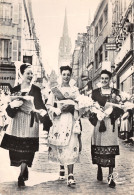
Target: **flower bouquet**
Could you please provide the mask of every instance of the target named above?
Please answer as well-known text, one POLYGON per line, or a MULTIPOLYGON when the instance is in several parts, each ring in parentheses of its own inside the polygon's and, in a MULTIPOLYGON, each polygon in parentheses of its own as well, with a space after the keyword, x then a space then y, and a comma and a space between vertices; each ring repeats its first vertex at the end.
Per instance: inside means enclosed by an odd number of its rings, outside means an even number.
MULTIPOLYGON (((88 117, 92 125, 96 126, 98 119, 100 122, 100 132, 105 131, 105 127, 103 119, 107 117, 111 118, 111 124, 114 124, 115 120, 123 113, 124 106, 128 105, 129 103, 129 107, 133 108, 133 104, 127 101, 126 103, 124 99, 122 100, 120 96, 118 96, 114 93, 112 93, 112 96, 109 101, 107 101, 104 107, 100 106, 98 103, 98 102, 93 101, 91 97, 83 96, 85 95, 81 95, 76 99, 78 102, 79 108, 80 114, 81 112, 80 116, 86 112, 88 113, 88 117)), ((128 110, 128 107, 127 108, 128 110)))
POLYGON ((79 110, 79 117, 80 119, 83 115, 89 118, 89 120, 93 126, 96 126, 98 119, 101 120, 105 117, 105 114, 103 109, 97 102, 93 101, 91 97, 86 96, 82 95, 81 95, 77 97, 76 100, 78 102, 79 110))
POLYGON ((129 109, 133 109, 134 107, 134 103, 130 102, 134 99, 133 95, 131 95, 125 92, 121 92, 120 95, 116 95, 114 92, 112 95, 112 97, 110 101, 106 103, 106 106, 116 107, 125 110, 123 111, 127 111, 129 109))
POLYGON ((77 97, 76 100, 77 102, 78 100, 79 113, 80 111, 81 115, 89 113, 96 113, 99 119, 101 120, 105 116, 103 108, 98 104, 98 102, 93 101, 91 97, 86 96, 82 95, 81 95, 77 97))

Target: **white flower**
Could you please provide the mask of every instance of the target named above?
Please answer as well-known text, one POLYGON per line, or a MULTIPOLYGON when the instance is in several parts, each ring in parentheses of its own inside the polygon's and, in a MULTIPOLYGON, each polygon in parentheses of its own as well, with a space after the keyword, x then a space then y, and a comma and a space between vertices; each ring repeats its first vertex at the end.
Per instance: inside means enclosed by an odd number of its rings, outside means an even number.
POLYGON ((84 108, 89 107, 93 105, 93 99, 92 101, 91 97, 86 96, 82 95, 80 95, 74 100, 78 101, 79 109, 82 108, 84 108))
POLYGON ((131 99, 131 95, 125 92, 121 92, 120 94, 122 101, 130 100, 131 99))
POLYGON ((125 105, 122 105, 122 107, 124 110, 133 109, 134 107, 134 103, 128 101, 123 104, 125 105))

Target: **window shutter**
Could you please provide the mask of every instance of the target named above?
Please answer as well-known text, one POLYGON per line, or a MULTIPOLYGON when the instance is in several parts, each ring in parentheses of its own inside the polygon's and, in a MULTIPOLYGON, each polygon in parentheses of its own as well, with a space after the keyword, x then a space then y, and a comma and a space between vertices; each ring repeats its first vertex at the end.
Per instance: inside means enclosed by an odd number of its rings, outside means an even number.
POLYGON ((12 18, 12 23, 17 24, 19 23, 19 3, 15 2, 17 3, 13 3, 13 7, 12 18))
POLYGON ((0 4, 0 18, 3 18, 3 6, 4 5, 0 4))
POLYGON ((13 63, 14 61, 18 61, 18 40, 12 40, 12 59, 13 63))

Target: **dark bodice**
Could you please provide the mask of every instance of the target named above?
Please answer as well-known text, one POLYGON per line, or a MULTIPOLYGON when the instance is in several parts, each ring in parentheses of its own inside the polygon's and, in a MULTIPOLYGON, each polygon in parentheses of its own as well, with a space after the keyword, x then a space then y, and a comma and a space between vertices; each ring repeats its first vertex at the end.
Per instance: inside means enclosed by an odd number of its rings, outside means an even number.
POLYGON ((111 94, 105 95, 107 94, 102 94, 101 92, 101 88, 98 88, 92 91, 92 98, 93 100, 98 102, 100 105, 101 106, 103 106, 103 108, 108 100, 109 102, 112 98, 112 94, 114 94, 119 95, 119 91, 117 89, 113 88, 111 90, 111 94))
MULTIPOLYGON (((41 92, 40 88, 34 85, 32 85, 31 88, 30 92, 29 90, 29 95, 33 96, 34 98, 34 105, 36 109, 45 109, 46 111, 46 108, 44 104, 42 99, 41 92)), ((20 109, 18 108, 11 108, 9 105, 6 109, 8 116, 12 117, 10 118, 14 118, 14 117, 18 111, 20 109)), ((11 89, 11 94, 15 93, 16 92, 20 92, 21 90, 21 85, 19 85, 11 89)))
MULTIPOLYGON (((98 102, 100 106, 104 107, 107 101, 110 102, 112 101, 112 95, 114 94, 118 96, 119 95, 119 91, 117 89, 113 88, 111 90, 111 94, 102 94, 101 92, 101 88, 98 88, 92 91, 92 99, 97 102, 98 102)), ((120 116, 121 115, 123 114, 123 110, 117 107, 113 107, 113 111, 112 112, 109 116, 111 120, 111 124, 113 125, 113 130, 114 132, 114 128, 115 122, 120 116)), ((95 113, 91 113, 91 117, 90 115, 89 119, 92 125, 93 124, 95 126, 96 126, 98 119, 97 120, 97 115, 95 113)), ((102 132, 107 129, 105 129, 105 126, 103 119, 100 124, 100 128, 99 131, 102 132)))
MULTIPOLYGON (((42 99, 41 91, 40 88, 35 85, 32 85, 31 88, 30 92, 29 90, 29 95, 33 96, 34 98, 34 104, 36 109, 46 109, 42 99)), ((21 90, 21 85, 19 85, 11 89, 11 94, 15 93, 16 92, 20 92, 21 90)))

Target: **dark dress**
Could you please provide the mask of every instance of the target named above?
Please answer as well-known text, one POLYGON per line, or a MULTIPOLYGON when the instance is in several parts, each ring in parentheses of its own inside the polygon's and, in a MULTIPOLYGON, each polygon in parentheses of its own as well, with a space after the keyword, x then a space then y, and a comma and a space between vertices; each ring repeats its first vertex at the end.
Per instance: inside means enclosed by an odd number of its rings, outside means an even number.
MULTIPOLYGON (((9 150, 9 154, 11 163, 11 166, 20 166, 22 162, 24 162, 30 167, 31 167, 33 160, 35 152, 38 151, 39 147, 39 125, 38 114, 32 111, 32 105, 26 105, 29 107, 24 107, 29 109, 15 108, 12 109, 9 105, 6 110, 10 118, 10 122, 7 130, 3 138, 1 145, 1 147, 6 149, 9 150)), ((47 110, 42 100, 41 92, 40 88, 34 85, 32 85, 28 95, 33 96, 34 98, 34 105, 35 109, 43 109, 47 110)), ((14 87, 11 91, 12 94, 16 92, 20 92, 21 90, 21 85, 17 85, 19 86, 14 87)))
MULTIPOLYGON (((115 156, 120 154, 119 153, 118 134, 118 129, 117 120, 119 116, 123 113, 123 110, 119 108, 115 107, 109 117, 104 118, 101 122, 97 120, 96 114, 90 118, 89 119, 94 126, 94 129, 92 137, 92 141, 91 150, 92 160, 93 164, 97 164, 103 167, 115 167, 115 156)), ((113 88, 111 91, 111 94, 107 95, 103 95, 101 92, 101 88, 99 88, 92 91, 92 98, 93 100, 98 102, 100 106, 105 107, 105 105, 107 101, 111 101, 113 92, 115 95, 119 95, 119 91, 118 90, 113 88)))

